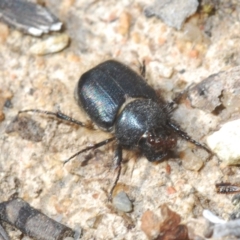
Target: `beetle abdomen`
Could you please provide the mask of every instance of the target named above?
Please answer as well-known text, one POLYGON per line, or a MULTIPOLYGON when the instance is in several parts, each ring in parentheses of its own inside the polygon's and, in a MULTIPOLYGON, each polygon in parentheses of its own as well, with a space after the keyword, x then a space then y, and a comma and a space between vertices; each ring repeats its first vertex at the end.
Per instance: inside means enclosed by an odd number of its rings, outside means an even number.
POLYGON ((77 96, 79 104, 80 104, 92 120, 100 127, 108 131, 110 131, 113 127, 118 113, 121 107, 128 98, 143 98, 157 100, 156 92, 146 83, 144 79, 132 70, 123 64, 113 60, 104 62, 91 69, 82 75, 78 83, 77 90, 77 96))

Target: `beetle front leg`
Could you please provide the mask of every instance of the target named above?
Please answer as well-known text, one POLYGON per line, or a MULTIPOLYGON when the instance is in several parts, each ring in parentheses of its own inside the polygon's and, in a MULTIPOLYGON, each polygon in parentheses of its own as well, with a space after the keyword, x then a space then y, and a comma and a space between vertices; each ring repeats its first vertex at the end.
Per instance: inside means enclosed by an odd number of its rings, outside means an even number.
POLYGON ((113 160, 115 165, 115 169, 117 169, 118 170, 117 175, 114 182, 109 194, 108 200, 111 201, 112 199, 112 195, 115 188, 118 182, 121 172, 122 155, 122 149, 121 145, 118 144, 115 151, 113 160))
POLYGON ((106 139, 93 145, 94 146, 90 146, 82 150, 81 150, 70 157, 64 161, 64 165, 70 161, 70 160, 83 153, 84 152, 94 149, 96 149, 109 143, 113 141, 114 139, 115 141, 115 137, 111 137, 113 138, 106 139))
POLYGON ((187 94, 189 90, 192 86, 192 83, 191 85, 187 87, 187 88, 183 90, 179 93, 178 93, 176 97, 174 97, 174 99, 166 105, 167 111, 169 113, 171 113, 177 106, 184 97, 186 97, 187 94))

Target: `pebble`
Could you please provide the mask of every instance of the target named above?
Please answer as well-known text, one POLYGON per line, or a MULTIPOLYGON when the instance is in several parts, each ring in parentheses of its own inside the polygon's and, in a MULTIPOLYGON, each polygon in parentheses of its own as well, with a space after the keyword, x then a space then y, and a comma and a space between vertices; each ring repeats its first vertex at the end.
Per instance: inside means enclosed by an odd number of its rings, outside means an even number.
POLYGON ((39 4, 34 3, 33 1, 19 0, 10 1, 6 0, 0 0, 0 11, 1 21, 3 21, 10 26, 14 27, 23 32, 35 36, 40 36, 44 33, 47 33, 51 31, 58 31, 62 28, 62 23, 58 20, 56 16, 51 13, 48 9, 44 7, 39 4))
POLYGON ((131 15, 127 12, 124 12, 120 15, 119 20, 119 25, 117 30, 119 34, 123 35, 124 36, 128 34, 130 29, 131 23, 131 19, 132 19, 131 15))
POLYGON ((173 240, 188 239, 188 230, 186 226, 182 224, 180 224, 181 220, 181 219, 180 215, 173 211, 165 204, 164 204, 160 206, 160 214, 157 213, 159 213, 159 209, 154 211, 155 212, 148 210, 142 215, 141 222, 141 230, 147 235, 148 239, 165 239, 165 240, 169 239, 173 240))
POLYGON ((40 41, 33 45, 29 50, 31 54, 38 55, 44 55, 52 53, 55 53, 60 51, 67 47, 69 44, 70 39, 68 35, 66 34, 61 34, 53 36, 47 38, 47 39, 40 41))
POLYGON ((220 218, 211 212, 210 210, 206 209, 204 210, 203 211, 203 217, 205 218, 212 223, 217 224, 225 224, 226 222, 226 221, 220 218))
POLYGON ((212 238, 215 239, 234 239, 233 237, 236 237, 238 240, 240 236, 240 219, 235 219, 237 220, 228 221, 227 223, 223 224, 216 224, 213 229, 213 234, 212 238))
POLYGON ((9 34, 9 28, 7 27, 8 26, 2 23, 0 23, 0 44, 4 44, 5 43, 7 38, 8 38, 9 34))
POLYGON ((158 217, 159 216, 155 215, 153 211, 148 210, 144 212, 141 219, 141 230, 147 235, 148 239, 157 239, 157 238, 159 235, 160 229, 159 231, 159 226, 161 222, 158 217))
POLYGON ((119 210, 125 212, 131 212, 133 208, 132 202, 129 199, 126 193, 122 191, 118 193, 113 199, 113 205, 119 210))
POLYGON ((204 161, 199 157, 190 149, 186 149, 184 152, 182 159, 183 159, 182 162, 184 168, 192 171, 198 171, 203 167, 204 163, 204 161))
POLYGON ((150 6, 145 9, 145 13, 146 17, 151 17, 155 15, 157 17, 162 19, 166 24, 179 30, 181 29, 182 25, 188 17, 192 15, 197 11, 198 5, 199 4, 197 0, 171 0, 173 1, 165 0, 155 0, 154 4, 150 6))
POLYGON ((5 119, 5 115, 1 110, 0 112, 0 122, 4 120, 5 119))
POLYGON ((240 120, 235 120, 224 124, 220 129, 220 130, 215 132, 207 138, 207 143, 209 147, 219 158, 221 160, 227 165, 236 165, 240 164, 240 150, 239 146, 240 138, 240 132, 237 130, 240 129, 240 120))

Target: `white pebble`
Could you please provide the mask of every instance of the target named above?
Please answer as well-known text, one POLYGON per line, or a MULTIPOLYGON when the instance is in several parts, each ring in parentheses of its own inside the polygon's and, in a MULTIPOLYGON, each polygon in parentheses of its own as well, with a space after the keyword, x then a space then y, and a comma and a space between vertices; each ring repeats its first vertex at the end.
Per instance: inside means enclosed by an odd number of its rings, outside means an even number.
POLYGON ((126 193, 122 191, 118 193, 113 199, 113 205, 119 210, 125 212, 131 212, 132 210, 132 203, 129 199, 126 193))
POLYGON ((208 209, 204 209, 203 212, 203 216, 210 222, 216 224, 222 224, 226 223, 226 221, 220 218, 214 214, 209 210, 208 209))
POLYGON ((221 160, 227 164, 228 165, 233 165, 240 164, 240 149, 239 145, 240 141, 240 120, 234 120, 223 125, 220 130, 215 132, 207 138, 207 143, 209 147, 219 158, 221 160))
POLYGON ((36 55, 44 55, 61 51, 62 50, 68 46, 69 42, 69 36, 66 34, 57 34, 59 35, 52 36, 35 44, 31 47, 29 51, 33 54, 36 55))

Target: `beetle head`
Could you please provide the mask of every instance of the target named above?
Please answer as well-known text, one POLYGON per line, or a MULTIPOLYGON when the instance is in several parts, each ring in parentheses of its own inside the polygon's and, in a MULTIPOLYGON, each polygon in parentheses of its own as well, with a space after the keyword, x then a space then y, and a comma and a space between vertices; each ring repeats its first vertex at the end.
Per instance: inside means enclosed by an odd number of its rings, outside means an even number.
POLYGON ((175 136, 171 133, 165 130, 165 129, 160 128, 154 130, 146 131, 142 136, 138 144, 138 146, 141 152, 145 155, 148 160, 152 162, 156 161, 160 161, 167 155, 168 151, 176 146, 177 140, 176 136, 175 136))

